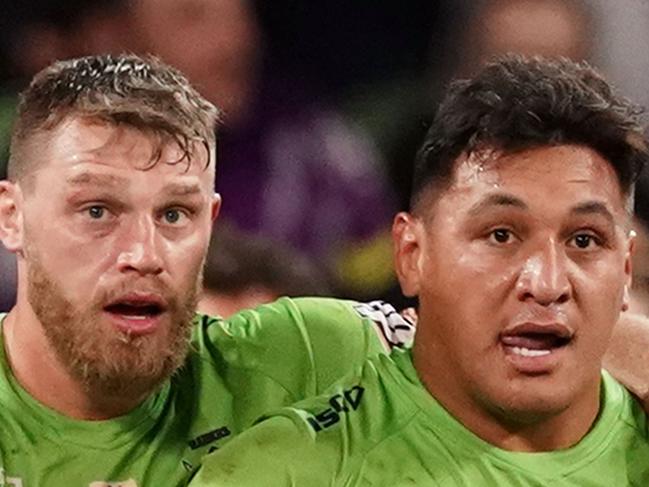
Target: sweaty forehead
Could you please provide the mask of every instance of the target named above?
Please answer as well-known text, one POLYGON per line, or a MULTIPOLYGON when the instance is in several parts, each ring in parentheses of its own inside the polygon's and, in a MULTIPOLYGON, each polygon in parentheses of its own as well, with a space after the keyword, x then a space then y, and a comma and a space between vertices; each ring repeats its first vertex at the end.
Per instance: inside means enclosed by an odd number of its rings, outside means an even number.
POLYGON ((460 189, 476 185, 509 186, 532 190, 539 187, 539 183, 554 184, 565 189, 572 188, 576 190, 580 187, 602 187, 610 192, 611 196, 621 194, 622 190, 613 166, 595 151, 587 147, 572 145, 561 145, 529 149, 512 153, 506 153, 489 149, 461 155, 456 162, 452 189, 460 189))
POLYGON ((120 126, 88 119, 74 118, 63 122, 53 130, 42 145, 42 156, 46 159, 39 165, 44 169, 49 168, 67 176, 78 171, 78 167, 84 165, 103 166, 103 170, 133 171, 185 175, 194 175, 212 188, 215 168, 212 161, 208 167, 208 150, 197 143, 189 161, 177 143, 169 138, 162 138, 159 134, 144 131, 128 126, 120 126))
POLYGON ((480 208, 491 207, 481 202, 488 201, 516 200, 530 210, 547 214, 561 214, 570 209, 595 202, 606 207, 617 218, 628 219, 630 197, 624 194, 612 165, 595 151, 587 147, 567 145, 529 149, 514 153, 504 153, 494 150, 486 150, 460 156, 456 161, 452 179, 447 186, 439 191, 437 198, 432 194, 427 205, 433 210, 429 215, 444 213, 457 215, 476 205, 480 208))

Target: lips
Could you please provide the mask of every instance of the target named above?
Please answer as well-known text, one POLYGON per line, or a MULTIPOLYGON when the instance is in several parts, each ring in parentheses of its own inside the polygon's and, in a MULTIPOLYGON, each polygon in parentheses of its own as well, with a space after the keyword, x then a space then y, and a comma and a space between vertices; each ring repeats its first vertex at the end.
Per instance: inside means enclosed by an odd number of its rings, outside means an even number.
POLYGON ((545 324, 525 323, 505 331, 501 336, 501 341, 505 346, 523 348, 529 350, 550 350, 562 347, 566 345, 572 340, 573 334, 569 328, 560 324, 545 324))
POLYGON ((557 365, 561 354, 572 343, 574 336, 574 331, 569 327, 561 323, 532 323, 528 322, 515 325, 507 328, 500 336, 500 343, 507 357, 519 371, 527 373, 539 373, 548 372, 557 365))
POLYGON ((150 333, 157 329, 161 317, 168 308, 166 301, 158 294, 143 292, 133 292, 120 296, 109 302, 104 308, 104 312, 108 315, 115 326, 121 331, 130 335, 140 335, 150 333))

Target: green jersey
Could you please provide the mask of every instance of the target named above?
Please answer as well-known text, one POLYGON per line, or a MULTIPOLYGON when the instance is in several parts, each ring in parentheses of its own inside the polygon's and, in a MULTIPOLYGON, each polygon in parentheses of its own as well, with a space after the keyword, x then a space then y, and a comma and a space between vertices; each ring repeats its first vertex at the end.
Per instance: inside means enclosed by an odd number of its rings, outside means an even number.
POLYGON ((419 381, 409 351, 395 350, 390 357, 384 356, 368 361, 360 377, 342 381, 323 396, 306 400, 293 407, 283 409, 241 435, 222 450, 205 458, 200 472, 190 483, 190 487, 267 487, 292 486, 325 487, 480 486, 557 487, 562 486, 649 487, 649 445, 647 419, 641 408, 625 389, 603 371, 601 412, 589 433, 576 446, 555 452, 529 453, 505 451, 487 443, 468 430, 448 413, 427 391, 419 381))
POLYGON ((183 368, 155 394, 127 415, 107 421, 80 421, 66 417, 40 404, 19 385, 9 369, 2 342, 0 349, 0 487, 169 487, 184 485, 205 454, 219 448, 271 407, 280 407, 321 392, 350 370, 360 369, 366 357, 385 352, 385 341, 408 340, 413 330, 382 304, 365 305, 328 299, 281 299, 276 303, 241 313, 225 321, 205 316, 196 316, 190 354, 183 368))

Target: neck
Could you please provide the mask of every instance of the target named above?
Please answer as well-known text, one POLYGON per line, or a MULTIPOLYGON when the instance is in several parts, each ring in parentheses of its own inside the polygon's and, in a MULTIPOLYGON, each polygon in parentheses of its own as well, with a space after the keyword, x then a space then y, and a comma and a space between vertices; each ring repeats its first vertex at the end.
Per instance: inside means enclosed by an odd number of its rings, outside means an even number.
POLYGON ((102 420, 124 415, 139 405, 147 395, 135 398, 110 397, 89 390, 69 373, 53 351, 43 331, 42 325, 28 304, 22 304, 19 295, 17 305, 6 317, 2 326, 6 356, 13 374, 18 382, 31 396, 44 405, 64 415, 75 419, 92 420, 102 420))
POLYGON ((425 351, 420 341, 416 340, 413 354, 415 367, 422 382, 426 388, 445 409, 468 429, 485 441, 499 448, 510 451, 531 452, 551 451, 568 448, 579 442, 589 431, 598 415, 600 403, 600 388, 599 376, 596 384, 585 395, 559 411, 545 412, 507 411, 494 405, 488 406, 485 401, 478 398, 478 394, 472 394, 457 385, 462 383, 459 378, 448 373, 449 367, 442 350, 432 350, 427 346, 425 351))

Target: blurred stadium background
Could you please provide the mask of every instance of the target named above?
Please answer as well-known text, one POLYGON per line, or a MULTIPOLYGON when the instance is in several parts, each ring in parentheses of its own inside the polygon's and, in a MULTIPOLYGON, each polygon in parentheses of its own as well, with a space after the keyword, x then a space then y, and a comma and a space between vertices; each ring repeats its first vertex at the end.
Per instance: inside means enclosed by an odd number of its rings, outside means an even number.
MULTIPOLYGON (((208 288, 224 311, 285 295, 329 294, 360 299, 382 297, 404 305, 391 269, 389 230, 392 213, 407 207, 412 159, 433 112, 439 93, 452 77, 470 74, 485 58, 511 51, 587 60, 601 69, 625 94, 641 105, 649 104, 649 3, 645 0, 387 0, 272 0, 4 0, 0 17, 0 173, 4 173, 11 122, 18 93, 36 72, 54 60, 94 53, 149 52, 180 68, 204 95, 225 111, 218 150, 217 189, 225 197, 222 218, 216 223, 213 251, 222 255, 208 259, 208 288)), ((649 311, 649 252, 645 237, 639 248, 636 270, 636 310, 649 311)), ((8 309, 14 300, 15 272, 13 256, 0 249, 0 310, 8 309)), ((642 180, 638 192, 638 224, 643 236, 649 223, 649 182, 642 180)))

